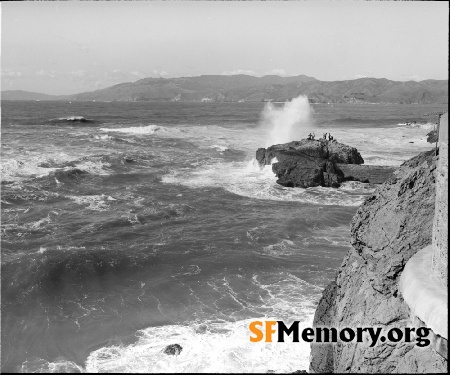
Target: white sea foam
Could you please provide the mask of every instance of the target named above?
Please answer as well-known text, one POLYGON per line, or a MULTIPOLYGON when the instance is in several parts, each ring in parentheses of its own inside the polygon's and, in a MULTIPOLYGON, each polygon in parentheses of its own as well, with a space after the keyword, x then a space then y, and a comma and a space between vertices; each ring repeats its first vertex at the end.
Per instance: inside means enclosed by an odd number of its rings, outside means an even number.
MULTIPOLYGON (((349 237, 349 233, 350 229, 347 223, 346 225, 340 225, 333 227, 328 227, 325 229, 314 229, 314 231, 305 235, 299 234, 295 241, 298 248, 306 248, 312 245, 323 245, 324 249, 328 249, 332 246, 346 247, 350 247, 349 237)), ((322 257, 326 257, 326 253, 324 250, 321 254, 322 257)))
MULTIPOLYGON (((316 303, 322 289, 290 274, 281 272, 276 274, 270 273, 254 274, 251 282, 260 291, 263 304, 254 318, 241 319, 234 321, 224 321, 220 319, 210 319, 177 325, 168 325, 145 328, 136 332, 137 340, 134 344, 106 346, 89 353, 84 369, 73 362, 62 360, 51 362, 39 359, 24 362, 22 368, 23 372, 52 372, 69 370, 82 372, 147 373, 261 373, 269 372, 285 373, 308 369, 309 361, 310 345, 302 340, 298 343, 291 342, 292 336, 286 339, 285 343, 250 342, 249 324, 253 321, 282 320, 288 325, 294 321, 300 321, 299 330, 311 327, 316 303), (167 355, 163 351, 166 346, 175 343, 181 345, 183 351, 178 355, 167 355)), ((216 285, 220 292, 233 293, 227 279, 216 280, 216 285)), ((191 274, 200 272, 197 265, 189 265, 179 271, 191 274)))
POLYGON ((232 193, 250 198, 280 201, 291 201, 324 205, 334 205, 357 206, 363 202, 364 196, 368 191, 358 184, 358 189, 353 189, 355 194, 348 194, 351 185, 345 185, 344 189, 334 189, 318 187, 305 189, 299 188, 287 188, 276 184, 276 177, 272 171, 271 166, 267 165, 261 168, 256 160, 254 159, 248 162, 237 162, 212 164, 203 166, 193 171, 175 171, 161 178, 163 183, 171 183, 185 185, 193 188, 214 187, 221 187, 232 193))
MULTIPOLYGON (((236 321, 206 320, 180 325, 170 325, 146 328, 137 332, 138 340, 135 344, 104 347, 91 353, 87 358, 85 371, 90 372, 124 372, 195 373, 263 373, 269 371, 284 373, 308 368, 310 348, 307 342, 292 343, 291 338, 287 338, 285 343, 250 342, 249 323, 255 320, 283 320, 288 325, 294 320, 300 321, 299 328, 311 327, 316 301, 320 294, 321 289, 288 273, 272 274, 253 275, 252 282, 262 294, 263 306, 258 307, 260 312, 251 319, 240 319, 236 321), (183 349, 178 356, 167 355, 162 352, 166 346, 175 343, 181 345, 183 349)), ((212 285, 221 294, 234 293, 225 277, 212 285)), ((198 272, 197 268, 193 265, 187 266, 186 271, 198 272)))
POLYGON ((263 251, 269 255, 270 255, 274 257, 286 256, 290 255, 294 252, 295 252, 297 248, 296 244, 292 241, 287 239, 284 239, 279 242, 275 244, 270 245, 263 247, 263 251))
POLYGON ((66 117, 58 118, 58 120, 63 120, 74 121, 86 119, 82 116, 69 116, 71 117, 66 117))
POLYGON ((130 127, 124 128, 100 128, 101 131, 110 132, 128 133, 131 134, 154 134, 158 131, 159 132, 164 131, 167 129, 166 128, 155 125, 149 125, 147 126, 130 127))
POLYGON ((41 156, 37 155, 28 158, 23 156, 21 158, 22 160, 17 159, 3 160, 1 164, 1 173, 3 181, 17 181, 32 177, 42 177, 47 175, 57 170, 57 168, 48 168, 40 167, 39 165, 49 160, 41 156))
MULTIPOLYGON (((82 170, 91 174, 100 175, 108 175, 109 173, 105 168, 109 167, 112 165, 110 163, 102 161, 100 158, 96 157, 92 157, 92 158, 84 160, 75 164, 76 168, 82 170)), ((68 170, 71 168, 66 168, 63 170, 68 170)))
MULTIPOLYGON (((135 344, 123 347, 115 346, 102 348, 90 354, 87 360, 86 367, 86 372, 118 372, 201 373, 262 373, 270 370, 281 373, 307 368, 309 350, 309 344, 303 342, 287 344, 271 343, 250 343, 248 326, 250 319, 232 323, 205 323, 194 326, 179 326, 175 325, 149 328, 139 331, 139 341, 135 344), (183 348, 179 356, 170 356, 163 353, 164 347, 177 342, 183 348)), ((309 322, 301 326, 306 327, 309 322)))
POLYGON ((185 265, 187 266, 182 266, 180 270, 178 272, 174 277, 178 276, 193 275, 200 273, 201 271, 200 267, 197 265, 185 265))
POLYGON ((42 254, 46 252, 47 250, 47 248, 46 248, 42 246, 41 246, 39 250, 36 252, 42 254))
POLYGON ((69 116, 67 117, 63 117, 50 119, 50 121, 54 122, 57 121, 63 121, 80 122, 87 122, 92 121, 82 116, 69 116))
POLYGON ((21 370, 20 372, 27 373, 79 373, 84 372, 84 369, 80 366, 71 361, 61 360, 57 360, 53 362, 38 358, 34 358, 36 359, 28 360, 22 363, 21 370))
POLYGON ((398 166, 405 161, 421 152, 430 150, 432 146, 427 141, 427 131, 420 127, 406 126, 400 126, 393 128, 369 128, 337 129, 332 131, 332 134, 337 141, 351 146, 357 148, 364 159, 366 165, 375 165, 398 166))
POLYGON ((22 155, 18 155, 14 158, 8 159, 3 159, 1 165, 1 173, 3 181, 19 181, 31 178, 39 178, 47 176, 57 171, 69 171, 74 167, 56 167, 59 165, 71 162, 75 162, 75 167, 88 173, 104 175, 109 174, 105 167, 110 167, 109 163, 100 161, 102 159, 97 157, 85 158, 80 161, 76 162, 80 155, 72 155, 62 152, 49 153, 45 154, 34 154, 30 153, 22 155))
POLYGON ((94 139, 101 140, 114 140, 115 138, 106 134, 107 135, 96 135, 95 134, 94 139))
POLYGON ((229 148, 227 145, 221 145, 213 144, 215 145, 207 146, 207 148, 217 149, 216 150, 220 152, 224 152, 230 149, 229 148))
POLYGON ((87 205, 86 209, 97 211, 103 211, 109 209, 110 207, 107 201, 115 200, 110 197, 106 195, 102 194, 100 195, 91 195, 87 196, 87 195, 74 196, 70 195, 65 197, 72 200, 76 203, 80 205, 87 205))
POLYGON ((50 214, 46 217, 36 221, 29 224, 29 227, 32 229, 38 229, 47 224, 51 222, 50 214))
POLYGON ((400 123, 396 125, 401 126, 405 126, 413 128, 418 128, 428 130, 432 130, 437 127, 435 123, 428 122, 426 123, 400 123))

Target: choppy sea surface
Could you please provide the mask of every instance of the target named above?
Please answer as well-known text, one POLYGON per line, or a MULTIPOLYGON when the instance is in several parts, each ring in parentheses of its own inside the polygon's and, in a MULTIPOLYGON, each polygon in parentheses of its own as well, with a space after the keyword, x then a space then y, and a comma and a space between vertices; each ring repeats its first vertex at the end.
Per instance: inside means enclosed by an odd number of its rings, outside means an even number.
POLYGON ((274 139, 299 140, 313 130, 317 137, 328 131, 339 141, 358 148, 367 164, 396 165, 433 146, 426 142, 426 134, 434 128, 431 119, 422 117, 423 113, 445 109, 445 105, 332 105, 241 103, 178 103, 2 102, 1 143, 1 350, 2 372, 268 372, 289 372, 308 368, 309 345, 302 343, 250 343, 248 325, 254 319, 300 320, 304 327, 311 326, 315 307, 325 286, 331 281, 350 245, 349 224, 360 203, 373 191, 373 186, 352 182, 337 189, 315 188, 285 188, 278 185, 269 165, 261 169, 254 160, 256 148, 269 146, 274 139), (169 356, 162 352, 165 346, 176 343, 184 348, 179 356, 169 356))

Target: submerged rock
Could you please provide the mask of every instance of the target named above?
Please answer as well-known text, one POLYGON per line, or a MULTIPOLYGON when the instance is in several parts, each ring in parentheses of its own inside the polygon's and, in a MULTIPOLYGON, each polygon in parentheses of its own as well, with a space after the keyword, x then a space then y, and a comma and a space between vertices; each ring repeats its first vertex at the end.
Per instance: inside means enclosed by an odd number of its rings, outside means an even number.
POLYGON ((163 351, 165 354, 170 355, 178 355, 181 353, 182 349, 181 345, 177 344, 173 344, 166 346, 163 351))
MULTIPOLYGON (((315 314, 313 326, 330 328, 357 327, 382 327, 384 333, 393 328, 403 329, 410 325, 410 310, 398 293, 398 280, 407 261, 418 251, 431 243, 432 230, 435 202, 435 178, 436 158, 433 150, 419 155, 403 164, 388 181, 378 187, 374 194, 366 199, 353 218, 351 226, 351 242, 352 246, 337 273, 336 279, 325 288, 315 314)), ((321 373, 427 373, 446 372, 447 362, 429 346, 418 347, 415 341, 407 342, 402 340, 398 342, 380 342, 372 348, 368 343, 344 342, 332 343, 311 343, 310 372, 321 373)))
POLYGON ((375 183, 381 183, 390 177, 394 169, 391 167, 363 166, 364 161, 357 149, 335 141, 329 141, 324 139, 314 140, 305 140, 295 141, 289 143, 274 145, 268 148, 259 148, 256 153, 256 158, 261 166, 272 164, 272 170, 278 178, 277 183, 283 186, 304 188, 320 186, 327 187, 339 187, 343 181, 355 181, 375 183))

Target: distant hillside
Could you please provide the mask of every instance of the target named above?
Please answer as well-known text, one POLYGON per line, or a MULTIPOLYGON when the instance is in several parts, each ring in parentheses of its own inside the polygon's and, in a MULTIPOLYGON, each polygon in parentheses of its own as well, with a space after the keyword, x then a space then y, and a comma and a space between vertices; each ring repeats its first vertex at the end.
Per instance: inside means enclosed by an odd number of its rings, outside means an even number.
POLYGON ((1 94, 1 99, 4 100, 61 100, 62 97, 58 96, 51 95, 33 92, 24 91, 20 90, 12 90, 8 91, 2 91, 1 94))
POLYGON ((220 75, 206 75, 197 77, 167 78, 150 78, 142 79, 132 83, 123 83, 96 91, 64 96, 55 96, 19 91, 2 91, 2 100, 61 100, 94 101, 155 101, 206 102, 234 102, 287 101, 299 95, 308 95, 310 102, 321 103, 419 103, 423 104, 434 103, 448 103, 448 80, 432 80, 399 82, 385 79, 363 78, 352 80, 327 82, 303 75, 291 77, 268 76, 258 77, 243 75, 224 76, 220 75))

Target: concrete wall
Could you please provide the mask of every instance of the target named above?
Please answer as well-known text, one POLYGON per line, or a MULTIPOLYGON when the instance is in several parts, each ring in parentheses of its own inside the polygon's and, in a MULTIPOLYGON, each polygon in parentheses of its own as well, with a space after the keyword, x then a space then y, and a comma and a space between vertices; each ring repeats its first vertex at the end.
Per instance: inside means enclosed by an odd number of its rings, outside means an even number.
POLYGON ((436 171, 436 194, 435 213, 433 225, 432 243, 433 247, 432 268, 433 277, 438 283, 446 287, 448 286, 448 113, 441 116, 439 130, 439 158, 436 171))

